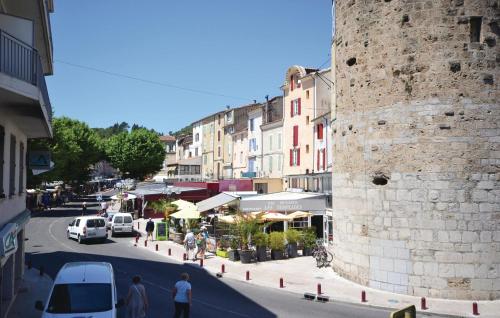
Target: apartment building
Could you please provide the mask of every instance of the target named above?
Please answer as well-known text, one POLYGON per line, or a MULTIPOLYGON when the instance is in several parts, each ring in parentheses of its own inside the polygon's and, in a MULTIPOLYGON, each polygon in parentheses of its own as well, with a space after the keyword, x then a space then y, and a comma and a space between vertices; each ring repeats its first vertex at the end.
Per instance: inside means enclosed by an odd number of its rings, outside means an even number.
POLYGON ((283 150, 282 146, 283 142, 283 96, 277 96, 265 102, 262 109, 262 125, 260 126, 262 139, 262 168, 256 179, 254 179, 254 190, 260 193, 268 193, 279 192, 283 190, 283 176, 282 172, 283 168, 283 150))
POLYGON ((192 143, 190 146, 190 151, 192 156, 195 157, 201 157, 202 153, 203 137, 203 124, 202 120, 199 120, 199 121, 192 123, 192 143))
MULTIPOLYGON (((156 180, 160 180, 171 177, 169 173, 169 167, 176 162, 176 139, 174 136, 167 135, 163 136, 158 137, 162 143, 165 150, 165 157, 162 166, 162 168, 157 174, 154 178, 156 180)), ((171 167, 170 170, 174 170, 171 167)))
POLYGON ((0 317, 6 317, 8 309, 15 299, 24 273, 25 227, 30 218, 30 212, 26 207, 26 183, 27 169, 32 168, 50 168, 41 164, 50 162, 47 152, 39 153, 35 158, 31 152, 27 157, 27 144, 29 139, 53 137, 51 124, 52 110, 44 76, 53 74, 52 38, 49 15, 54 9, 52 1, 30 1, 2 0, 0 4, 0 242, 2 242, 0 250, 0 317), (27 164, 26 157, 31 158, 27 164))
POLYGON ((253 111, 248 112, 248 128, 247 132, 248 138, 248 152, 247 177, 254 178, 262 174, 262 132, 260 127, 262 124, 262 106, 251 110, 253 111))
POLYGON ((193 135, 185 135, 177 138, 176 143, 176 153, 175 162, 167 164, 168 178, 164 181, 171 183, 178 181, 201 181, 202 178, 201 171, 202 156, 193 157, 193 135))
POLYGON ((225 117, 224 115, 225 111, 221 111, 214 115, 214 127, 215 131, 214 138, 214 158, 213 163, 214 179, 219 180, 223 178, 224 153, 224 141, 225 137, 224 130, 225 123, 224 121, 225 117))
POLYGON ((214 169, 213 171, 214 163, 214 149, 215 129, 214 114, 202 119, 202 130, 203 134, 202 139, 203 140, 202 145, 202 179, 207 181, 214 180, 214 169))

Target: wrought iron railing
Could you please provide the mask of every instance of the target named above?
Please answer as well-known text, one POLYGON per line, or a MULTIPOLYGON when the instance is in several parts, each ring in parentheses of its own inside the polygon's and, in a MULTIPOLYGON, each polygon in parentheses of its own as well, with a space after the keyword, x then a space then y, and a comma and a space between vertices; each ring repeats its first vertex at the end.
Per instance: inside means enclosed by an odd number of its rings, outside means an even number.
POLYGON ((42 67, 40 55, 36 49, 27 44, 2 30, 0 30, 0 72, 7 74, 13 77, 36 86, 37 86, 41 93, 43 99, 43 103, 45 107, 50 121, 52 120, 52 110, 42 67))

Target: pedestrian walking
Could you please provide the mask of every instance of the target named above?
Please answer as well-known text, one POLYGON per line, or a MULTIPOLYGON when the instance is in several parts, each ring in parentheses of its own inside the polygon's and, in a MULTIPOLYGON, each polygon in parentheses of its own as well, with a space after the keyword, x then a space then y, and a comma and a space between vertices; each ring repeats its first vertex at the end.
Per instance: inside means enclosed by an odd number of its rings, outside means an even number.
POLYGON ((82 217, 84 215, 87 210, 86 202, 83 202, 82 205, 82 217))
POLYGON ((174 305, 175 307, 174 318, 179 318, 182 313, 184 318, 188 318, 190 313, 190 309, 192 302, 192 294, 191 285, 188 281, 190 276, 186 273, 181 273, 181 279, 175 285, 172 292, 173 293, 174 305))
POLYGON ((205 226, 201 226, 201 232, 197 234, 196 241, 197 247, 197 251, 194 258, 198 260, 198 255, 201 254, 201 259, 205 259, 205 254, 207 242, 208 234, 207 230, 205 226))
POLYGON ((141 283, 141 276, 134 276, 132 279, 132 284, 129 289, 128 294, 126 298, 127 312, 127 318, 142 318, 146 316, 146 312, 149 306, 145 288, 141 283))
POLYGON ((196 239, 193 233, 189 228, 187 231, 187 233, 184 239, 184 243, 186 251, 187 257, 189 260, 191 254, 192 256, 193 254, 193 261, 195 261, 194 250, 196 246, 196 239))
POLYGON ((153 241, 153 234, 155 226, 155 225, 151 218, 149 218, 149 220, 146 225, 146 231, 147 233, 146 242, 151 235, 151 241, 153 241))
POLYGON ((100 203, 101 207, 101 213, 106 213, 108 207, 107 202, 103 201, 100 203))

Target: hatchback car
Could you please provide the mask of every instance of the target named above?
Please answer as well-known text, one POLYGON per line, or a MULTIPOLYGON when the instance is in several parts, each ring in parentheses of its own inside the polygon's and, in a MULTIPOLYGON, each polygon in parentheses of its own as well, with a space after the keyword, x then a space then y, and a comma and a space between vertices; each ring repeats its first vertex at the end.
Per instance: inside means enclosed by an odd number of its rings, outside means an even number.
POLYGON ((62 317, 66 318, 81 317, 106 318, 117 318, 117 309, 125 304, 122 299, 118 300, 114 276, 113 268, 110 263, 100 262, 74 262, 67 263, 61 268, 56 277, 45 306, 42 301, 38 301, 34 304, 36 309, 43 311, 42 318, 55 318, 62 317))
POLYGON ((133 219, 131 214, 129 213, 116 213, 113 217, 110 223, 111 235, 113 238, 117 233, 132 234, 134 230, 133 225, 133 219))
POLYGON ((68 226, 67 229, 67 239, 77 239, 79 243, 90 240, 96 240, 105 241, 107 238, 107 232, 105 219, 103 217, 93 216, 84 216, 75 218, 68 226))

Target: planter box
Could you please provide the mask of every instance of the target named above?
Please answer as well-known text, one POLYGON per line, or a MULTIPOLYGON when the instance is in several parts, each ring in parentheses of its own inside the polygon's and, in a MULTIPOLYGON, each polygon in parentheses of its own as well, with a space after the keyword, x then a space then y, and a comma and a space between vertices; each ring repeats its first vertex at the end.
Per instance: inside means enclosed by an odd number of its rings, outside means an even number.
POLYGON ((229 251, 228 252, 228 256, 229 260, 234 261, 239 261, 240 259, 239 255, 238 250, 231 250, 229 251))
POLYGON ((230 253, 226 250, 221 250, 217 249, 216 251, 216 255, 220 257, 227 258, 230 256, 228 254, 230 253))
POLYGON ((238 252, 240 257, 241 263, 248 264, 248 263, 252 263, 253 259, 253 251, 251 250, 239 250, 238 252))
POLYGON ((288 257, 293 258, 297 257, 298 256, 297 243, 289 243, 287 246, 288 257))
POLYGON ((266 261, 267 259, 267 248, 265 247, 257 247, 256 252, 257 260, 260 262, 266 261))
POLYGON ((302 256, 312 256, 312 248, 306 247, 305 246, 302 250, 302 256))
POLYGON ((284 259, 284 251, 278 250, 271 250, 271 258, 274 260, 279 260, 284 259))

